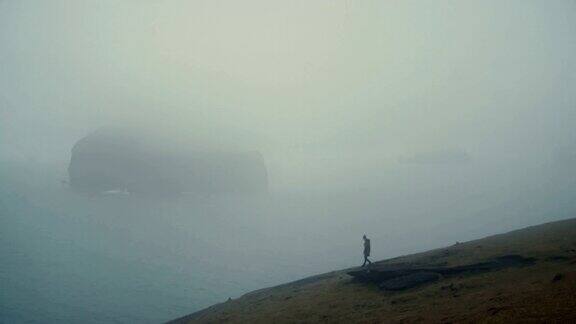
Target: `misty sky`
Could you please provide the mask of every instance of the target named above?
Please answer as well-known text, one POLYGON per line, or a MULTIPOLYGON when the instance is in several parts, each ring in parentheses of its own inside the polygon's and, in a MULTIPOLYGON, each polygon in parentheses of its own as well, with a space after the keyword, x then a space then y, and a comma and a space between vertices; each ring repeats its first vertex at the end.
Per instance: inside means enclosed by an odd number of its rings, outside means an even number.
POLYGON ((0 0, 0 297, 0 322, 162 322, 251 291, 320 273, 361 264, 363 233, 372 239, 372 259, 378 260, 432 249, 545 222, 572 217, 576 208, 576 1, 572 0, 313 0, 0 0), (111 125, 159 142, 162 153, 205 149, 259 151, 265 160, 270 188, 266 195, 182 195, 155 197, 124 192, 125 187, 95 195, 81 195, 69 186, 67 169, 73 144, 89 133, 111 125))
POLYGON ((244 141, 268 155, 268 160, 297 158, 290 152, 305 149, 337 152, 336 156, 372 154, 368 158, 397 159, 399 155, 429 150, 459 148, 478 158, 485 156, 527 160, 548 156, 554 148, 569 145, 575 137, 576 99, 574 88, 576 65, 576 3, 572 1, 263 1, 63 1, 5 1, 0 2, 0 140, 4 160, 66 161, 73 141, 103 125, 128 125, 202 132, 225 141, 244 141))

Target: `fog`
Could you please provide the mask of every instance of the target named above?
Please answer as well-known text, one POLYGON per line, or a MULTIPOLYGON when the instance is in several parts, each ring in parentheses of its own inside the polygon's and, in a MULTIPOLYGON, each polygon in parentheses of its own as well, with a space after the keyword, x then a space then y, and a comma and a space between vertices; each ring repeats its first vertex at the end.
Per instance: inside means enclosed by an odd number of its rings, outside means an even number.
POLYGON ((0 322, 162 322, 258 289, 324 272, 360 265, 363 233, 371 237, 374 260, 432 249, 522 227, 575 216, 576 199, 576 4, 572 1, 330 1, 44 1, 0 0, 0 287, 0 322), (266 194, 198 194, 150 196, 117 192, 86 194, 72 188, 68 172, 74 145, 85 136, 108 127, 133 131, 139 139, 165 152, 259 152, 265 164, 268 186, 266 194))

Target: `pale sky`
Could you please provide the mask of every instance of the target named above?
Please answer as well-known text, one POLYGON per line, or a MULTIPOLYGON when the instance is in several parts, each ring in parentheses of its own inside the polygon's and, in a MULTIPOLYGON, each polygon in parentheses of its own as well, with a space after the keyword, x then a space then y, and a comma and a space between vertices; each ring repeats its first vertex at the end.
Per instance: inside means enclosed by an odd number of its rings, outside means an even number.
POLYGON ((542 153, 542 147, 573 142, 575 114, 576 3, 572 1, 359 1, 94 1, 56 0, 52 1, 0 1, 0 104, 2 153, 30 156, 65 151, 77 138, 100 126, 137 124, 174 129, 202 129, 226 137, 228 130, 250 133, 246 137, 262 150, 279 150, 305 145, 336 146, 338 150, 354 149, 381 150, 384 155, 455 146, 473 152, 505 153, 510 147, 542 153))

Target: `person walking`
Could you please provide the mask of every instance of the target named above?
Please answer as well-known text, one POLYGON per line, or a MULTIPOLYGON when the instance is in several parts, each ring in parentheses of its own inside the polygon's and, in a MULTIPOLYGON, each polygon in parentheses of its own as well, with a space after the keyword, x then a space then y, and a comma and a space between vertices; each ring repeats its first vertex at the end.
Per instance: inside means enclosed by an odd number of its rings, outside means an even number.
POLYGON ((373 263, 367 258, 370 256, 370 251, 371 247, 370 243, 370 239, 367 238, 365 234, 363 237, 364 243, 364 262, 362 266, 363 267, 367 264, 365 263, 371 264, 373 263))

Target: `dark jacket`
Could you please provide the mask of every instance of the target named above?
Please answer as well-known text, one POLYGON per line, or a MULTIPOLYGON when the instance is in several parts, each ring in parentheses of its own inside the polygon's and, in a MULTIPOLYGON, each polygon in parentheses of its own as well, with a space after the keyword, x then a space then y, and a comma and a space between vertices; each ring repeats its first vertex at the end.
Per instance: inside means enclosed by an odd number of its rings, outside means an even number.
POLYGON ((369 256, 370 254, 370 241, 369 239, 365 239, 364 242, 364 255, 369 256))

